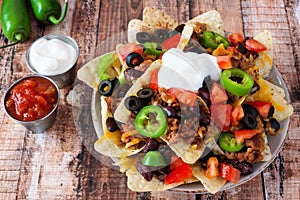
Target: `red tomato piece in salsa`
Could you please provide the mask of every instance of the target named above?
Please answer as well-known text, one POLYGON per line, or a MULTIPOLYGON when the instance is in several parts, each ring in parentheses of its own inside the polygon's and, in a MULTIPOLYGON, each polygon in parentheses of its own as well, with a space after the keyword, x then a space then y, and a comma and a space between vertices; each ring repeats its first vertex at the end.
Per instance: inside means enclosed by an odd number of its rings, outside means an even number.
POLYGON ((58 92, 54 84, 48 80, 44 78, 40 77, 30 77, 19 82, 13 86, 5 100, 5 105, 8 112, 12 117, 18 120, 23 121, 32 121, 40 119, 44 117, 50 113, 55 107, 57 103, 58 99, 58 92))

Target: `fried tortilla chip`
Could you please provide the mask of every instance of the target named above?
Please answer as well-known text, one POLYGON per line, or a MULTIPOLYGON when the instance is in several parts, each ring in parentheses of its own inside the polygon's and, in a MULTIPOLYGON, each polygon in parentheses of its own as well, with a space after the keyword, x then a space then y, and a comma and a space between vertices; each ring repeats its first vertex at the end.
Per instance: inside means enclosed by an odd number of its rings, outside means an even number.
POLYGON ((95 90, 97 90, 99 84, 101 80, 101 79, 112 78, 118 76, 121 72, 122 66, 119 60, 117 52, 113 51, 115 52, 110 52, 103 55, 97 57, 90 61, 78 70, 77 75, 78 79, 86 83, 87 85, 95 90))
MULTIPOLYGON (((92 110, 93 114, 93 115, 97 115, 100 109, 101 111, 101 115, 102 127, 98 126, 101 123, 97 121, 94 121, 94 125, 98 125, 94 128, 103 130, 103 135, 101 135, 99 139, 94 143, 94 147, 96 151, 104 155, 111 157, 118 157, 127 156, 138 153, 138 152, 142 150, 144 148, 140 148, 135 150, 128 149, 124 146, 120 145, 121 137, 122 134, 120 130, 118 130, 114 132, 108 132, 106 124, 106 120, 108 117, 112 117, 112 113, 110 113, 105 100, 106 97, 102 96, 100 98, 100 107, 95 109, 96 110, 92 110)), ((96 120, 101 117, 99 116, 92 119, 96 120)))
POLYGON ((195 177, 193 177, 181 182, 172 184, 165 185, 163 181, 158 180, 157 178, 153 177, 151 181, 146 181, 140 173, 135 170, 131 170, 133 169, 126 171, 127 180, 127 184, 130 189, 137 192, 159 191, 163 191, 171 189, 181 185, 191 183, 196 182, 199 180, 195 177))
POLYGON ((143 11, 143 22, 145 23, 147 27, 156 28, 164 28, 169 29, 171 30, 175 28, 178 24, 175 19, 171 17, 163 11, 152 7, 146 7, 143 11))
POLYGON ((207 178, 204 174, 205 170, 202 168, 200 163, 196 163, 190 167, 192 167, 192 169, 193 173, 196 178, 200 180, 200 181, 203 185, 206 190, 211 193, 214 194, 219 191, 220 191, 223 186, 224 186, 227 181, 226 180, 219 177, 217 177, 211 180, 207 178))
POLYGON ((196 25, 195 22, 198 22, 207 24, 207 30, 215 32, 220 34, 224 36, 225 35, 224 28, 224 24, 222 19, 220 13, 215 10, 211 10, 211 11, 206 12, 188 21, 186 24, 190 24, 194 26, 196 25))
POLYGON ((255 39, 263 44, 267 47, 267 50, 260 53, 257 59, 255 59, 255 63, 259 68, 259 75, 263 77, 263 78, 267 78, 269 75, 271 71, 273 64, 273 49, 272 36, 270 32, 265 30, 266 31, 261 32, 254 37, 254 39, 255 39))
POLYGON ((264 101, 271 102, 274 107, 275 108, 273 117, 277 119, 279 122, 287 118, 292 115, 293 111, 293 107, 287 102, 285 98, 285 94, 283 89, 266 80, 265 81, 262 77, 258 77, 257 81, 256 81, 260 88, 257 92, 250 96, 249 99, 260 101, 264 101))

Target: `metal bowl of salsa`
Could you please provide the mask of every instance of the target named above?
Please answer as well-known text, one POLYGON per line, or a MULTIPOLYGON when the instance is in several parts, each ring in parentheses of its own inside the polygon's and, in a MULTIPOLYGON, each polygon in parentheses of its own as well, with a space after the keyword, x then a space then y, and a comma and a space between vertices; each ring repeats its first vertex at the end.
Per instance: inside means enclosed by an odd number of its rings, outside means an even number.
POLYGON ((4 107, 6 112, 10 118, 19 123, 31 131, 38 132, 43 132, 49 128, 54 124, 56 117, 57 110, 59 102, 59 89, 56 83, 49 78, 39 75, 33 75, 24 77, 14 82, 9 88, 6 93, 4 97, 4 107))

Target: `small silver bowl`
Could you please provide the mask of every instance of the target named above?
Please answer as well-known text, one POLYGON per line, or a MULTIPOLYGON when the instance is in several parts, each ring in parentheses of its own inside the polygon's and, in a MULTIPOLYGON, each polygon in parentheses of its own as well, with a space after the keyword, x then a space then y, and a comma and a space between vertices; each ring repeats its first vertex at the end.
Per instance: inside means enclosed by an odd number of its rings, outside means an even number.
POLYGON ((74 67, 77 61, 79 54, 79 49, 77 44, 75 40, 72 38, 68 36, 61 34, 50 34, 42 37, 33 42, 29 48, 26 54, 26 63, 28 67, 31 71, 32 72, 36 74, 40 74, 48 77, 55 81, 59 88, 63 88, 72 83, 73 82, 74 74, 75 72, 74 67), (41 73, 32 65, 31 58, 31 53, 32 49, 36 44, 42 40, 51 40, 53 39, 57 39, 69 45, 74 48, 75 52, 75 56, 73 62, 70 64, 66 66, 60 66, 64 68, 63 72, 60 72, 56 74, 52 74, 50 75, 45 73, 41 73))
POLYGON ((4 109, 7 115, 13 120, 19 123, 25 127, 29 130, 34 132, 39 133, 43 132, 49 128, 53 125, 56 119, 58 104, 59 106, 60 93, 59 89, 57 85, 54 81, 47 77, 40 75, 33 75, 25 77, 24 77, 14 82, 8 89, 5 95, 4 96, 4 109), (54 103, 53 107, 48 114, 41 118, 35 120, 27 121, 23 121, 17 118, 10 110, 7 105, 7 102, 9 97, 11 93, 11 90, 21 82, 27 79, 31 79, 32 78, 38 78, 43 79, 55 87, 57 97, 55 102, 54 103))

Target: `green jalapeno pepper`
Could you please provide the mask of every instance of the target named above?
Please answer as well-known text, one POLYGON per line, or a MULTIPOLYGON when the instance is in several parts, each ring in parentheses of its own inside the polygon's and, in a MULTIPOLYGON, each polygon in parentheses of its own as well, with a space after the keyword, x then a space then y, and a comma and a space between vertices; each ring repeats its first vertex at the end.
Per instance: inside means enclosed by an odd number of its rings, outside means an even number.
POLYGON ((219 141, 220 146, 224 151, 231 152, 237 152, 241 150, 244 146, 244 143, 238 144, 233 133, 227 132, 222 132, 220 136, 219 141))
POLYGON ((135 127, 138 133, 144 136, 152 138, 157 138, 164 134, 167 128, 167 123, 165 115, 163 111, 159 106, 151 105, 150 106, 146 106, 141 109, 137 115, 135 121, 135 127))
POLYGON ((159 57, 163 52, 162 50, 158 49, 158 44, 153 42, 145 42, 144 44, 145 48, 144 52, 147 54, 152 55, 156 55, 154 56, 159 57))
POLYGON ((152 166, 157 167, 162 166, 166 166, 166 163, 161 153, 157 151, 148 151, 145 155, 142 160, 142 164, 148 166, 152 166))
POLYGON ((205 31, 202 36, 201 41, 201 43, 204 47, 213 49, 213 50, 217 48, 220 44, 223 44, 224 48, 226 49, 230 44, 228 40, 221 35, 217 33, 210 31, 205 31))
POLYGON ((67 11, 68 4, 68 0, 65 0, 64 9, 63 7, 63 11, 61 14, 61 6, 59 0, 30 0, 31 5, 33 12, 34 15, 37 20, 43 24, 57 24, 61 23, 64 19, 67 11))
POLYGON ((233 69, 224 70, 221 75, 221 83, 225 89, 225 90, 234 95, 239 96, 243 96, 249 93, 252 87, 253 87, 254 81, 250 75, 242 70, 237 68, 231 68, 233 69))
POLYGON ((13 44, 1 47, 2 48, 13 45, 16 43, 25 41, 30 37, 31 29, 30 19, 28 11, 26 5, 26 0, 3 0, 2 4, 1 13, 1 17, 2 29, 4 34, 6 38, 15 43, 13 44))

